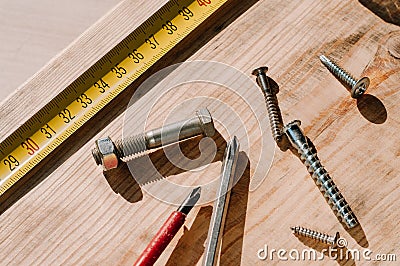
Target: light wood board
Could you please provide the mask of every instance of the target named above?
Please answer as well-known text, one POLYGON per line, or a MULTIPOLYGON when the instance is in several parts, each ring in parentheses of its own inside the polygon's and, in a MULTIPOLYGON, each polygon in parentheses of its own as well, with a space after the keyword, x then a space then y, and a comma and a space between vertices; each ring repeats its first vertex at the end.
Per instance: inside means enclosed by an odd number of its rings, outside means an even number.
POLYGON ((2 101, 13 92, 18 86, 24 82, 61 51, 95 22, 103 16, 114 6, 121 0, 87 1, 74 0, 66 2, 57 2, 49 0, 27 1, 12 1, 0 0, 0 33, 1 37, 0 50, 0 60, 1 64, 0 81, 0 101, 2 101))
MULTIPOLYGON (((332 234, 338 231, 348 242, 348 249, 372 250, 373 254, 395 253, 400 261, 400 230, 398 224, 400 216, 400 158, 399 111, 400 89, 399 27, 384 21, 357 1, 327 1, 317 0, 285 1, 271 0, 243 4, 233 0, 232 13, 218 19, 203 35, 193 39, 194 46, 171 58, 170 62, 199 59, 218 61, 234 67, 250 76, 255 67, 268 64, 270 77, 277 82, 280 90, 278 97, 284 121, 300 119, 307 135, 315 144, 319 156, 359 219, 361 226, 349 231, 339 223, 299 159, 289 151, 283 152, 277 147, 271 168, 268 173, 268 161, 259 160, 262 134, 270 134, 264 101, 260 90, 251 92, 252 107, 263 116, 261 131, 250 131, 249 163, 238 186, 234 188, 223 241, 221 265, 257 265, 280 264, 279 259, 261 261, 256 253, 267 244, 270 249, 300 250, 312 247, 320 251, 324 246, 292 235, 290 226, 300 225, 332 234), (367 96, 357 101, 351 98, 349 92, 320 64, 318 56, 323 53, 332 57, 357 76, 368 75, 372 81, 367 96), (252 180, 265 179, 257 189, 248 193, 252 180), (266 171, 255 172, 257 165, 266 171)), ((14 199, 3 200, 0 228, 0 265, 131 265, 175 207, 161 202, 148 194, 132 179, 126 166, 104 175, 89 154, 95 139, 104 136, 121 137, 127 100, 121 100, 99 115, 39 168, 14 199)), ((1 127, 0 136, 1 141, 58 93, 162 5, 166 1, 123 1, 25 84, 0 106, 1 127)), ((158 265, 190 265, 201 264, 212 207, 211 203, 196 208, 188 217, 185 229, 177 235, 158 261, 158 265)), ((202 172, 181 171, 168 164, 163 153, 158 152, 154 158, 168 180, 197 183, 218 177, 220 164, 217 160, 202 172)), ((247 108, 241 108, 240 99, 219 88, 202 86, 199 94, 222 99, 233 106, 248 128, 252 128, 254 121, 247 108)), ((180 92, 160 99, 158 113, 167 113, 183 100, 197 95, 194 85, 184 87, 180 92)), ((210 111, 222 120, 216 126, 224 138, 228 138, 223 128, 236 123, 236 118, 224 115, 223 110, 213 106, 210 111)), ((337 261, 326 258, 323 262, 296 262, 300 265, 365 265, 372 262, 348 260, 337 261)), ((158 91, 152 90, 146 94, 146 98, 158 97, 158 91)), ((159 117, 154 114, 149 126, 157 126, 159 117)), ((193 141, 183 145, 190 152, 193 141)), ((137 107, 137 115, 141 115, 141 109, 137 107)))

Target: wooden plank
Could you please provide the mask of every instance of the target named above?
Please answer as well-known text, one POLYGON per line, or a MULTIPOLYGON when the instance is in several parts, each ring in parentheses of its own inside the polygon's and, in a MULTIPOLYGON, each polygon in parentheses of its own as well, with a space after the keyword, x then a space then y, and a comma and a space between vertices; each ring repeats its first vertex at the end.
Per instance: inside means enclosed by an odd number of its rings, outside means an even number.
MULTIPOLYGON (((303 249, 311 247, 321 251, 323 246, 291 236, 290 226, 301 225, 330 233, 337 231, 348 241, 348 249, 370 249, 374 253, 396 253, 399 257, 399 192, 400 138, 397 133, 399 126, 399 59, 393 56, 398 50, 398 27, 385 22, 356 1, 283 1, 271 0, 258 2, 240 9, 238 1, 232 1, 233 13, 219 20, 200 40, 203 47, 186 53, 191 59, 212 60, 233 66, 249 76, 253 68, 267 64, 270 68, 269 75, 278 83, 280 90, 278 97, 284 120, 300 119, 306 133, 316 146, 319 156, 353 209, 362 226, 348 231, 337 220, 299 159, 289 152, 283 152, 276 148, 272 166, 268 173, 268 160, 259 160, 261 149, 266 149, 268 143, 261 143, 261 134, 269 134, 265 105, 260 90, 247 92, 252 106, 262 117, 261 130, 257 129, 257 120, 239 98, 223 87, 207 84, 191 84, 183 86, 177 92, 164 95, 157 103, 156 110, 149 118, 149 128, 159 125, 174 107, 199 95, 221 99, 226 106, 230 105, 248 128, 250 145, 247 155, 250 162, 233 193, 225 232, 221 259, 224 265, 279 264, 278 259, 261 261, 256 253, 267 244, 270 249, 303 249), (357 102, 320 63, 318 57, 322 53, 333 57, 355 75, 370 75, 372 82, 367 96, 357 102), (254 180, 266 178, 256 190, 248 191, 254 180)), ((175 206, 164 203, 152 197, 132 179, 127 167, 103 175, 91 158, 90 151, 96 138, 109 135, 114 138, 121 137, 126 100, 109 107, 110 114, 102 113, 88 126, 50 160, 54 165, 41 167, 32 178, 41 180, 39 185, 23 194, 12 206, 7 205, 3 210, 0 234, 0 256, 4 265, 39 265, 70 264, 131 265, 175 206)), ((39 72, 0 107, 2 120, 1 139, 3 139, 125 36, 165 1, 153 1, 144 5, 136 1, 124 1, 39 72), (28 107, 19 105, 23 99, 37 99, 28 107)), ((185 229, 176 237, 159 260, 158 265, 201 264, 212 202, 196 208, 190 215, 185 229)), ((158 169, 171 181, 184 184, 201 184, 218 176, 220 164, 217 160, 202 171, 182 171, 168 163, 163 152, 155 152, 152 157, 158 169)), ((216 125, 224 138, 239 131, 228 132, 232 128, 239 128, 236 117, 226 115, 223 108, 211 104, 210 111, 221 120, 216 125)), ((141 108, 145 101, 160 96, 158 91, 151 90, 133 106, 136 116, 146 115, 141 108)), ((183 144, 190 156, 198 156, 190 141, 183 144)), ((336 265, 336 261, 325 258, 323 264, 336 265)), ((352 259, 339 264, 360 264, 352 259)), ((219 151, 223 150, 223 141, 217 139, 219 151)), ((207 100, 198 100, 197 105, 207 104, 207 100)), ((321 264, 307 261, 298 264, 321 264)), ((187 115, 181 110, 179 115, 187 115)))
POLYGON ((0 101, 2 101, 12 93, 18 86, 24 82, 75 39, 119 2, 121 0, 107 0, 99 2, 94 0, 90 1, 85 1, 73 0, 65 3, 61 2, 56 4, 50 0, 41 0, 32 2, 20 1, 0 1, 0 32, 2 39, 0 46, 0 61, 2 66, 2 70, 0 74, 0 101))

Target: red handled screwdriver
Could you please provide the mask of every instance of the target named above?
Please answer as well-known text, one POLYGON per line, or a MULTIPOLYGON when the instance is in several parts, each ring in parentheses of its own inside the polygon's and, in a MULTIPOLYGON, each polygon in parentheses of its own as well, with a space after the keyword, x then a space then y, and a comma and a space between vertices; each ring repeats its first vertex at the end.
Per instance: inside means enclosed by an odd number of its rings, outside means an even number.
POLYGON ((153 265, 168 245, 184 223, 187 215, 200 198, 201 187, 198 187, 193 190, 177 210, 172 213, 167 220, 159 230, 152 240, 148 245, 141 255, 134 264, 136 266, 146 266, 153 265))

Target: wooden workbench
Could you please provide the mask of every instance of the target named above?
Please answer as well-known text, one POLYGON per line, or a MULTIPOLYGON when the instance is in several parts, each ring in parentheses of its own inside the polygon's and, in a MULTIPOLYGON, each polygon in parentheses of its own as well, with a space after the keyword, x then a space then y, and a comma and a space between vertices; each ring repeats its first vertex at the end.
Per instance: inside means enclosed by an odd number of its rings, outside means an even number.
MULTIPOLYGON (((275 154, 269 171, 269 159, 260 158, 261 150, 273 145, 261 141, 261 134, 270 134, 263 96, 259 90, 250 92, 251 107, 261 116, 260 129, 254 128, 255 119, 233 94, 211 85, 201 87, 201 95, 218 98, 231 105, 250 131, 248 152, 243 156, 250 158, 241 179, 233 190, 222 246, 221 265, 254 265, 281 264, 275 254, 274 261, 258 259, 258 251, 267 245, 269 249, 301 250, 311 247, 321 251, 325 246, 292 235, 290 226, 300 225, 332 234, 338 231, 348 241, 348 249, 371 250, 375 254, 395 253, 400 261, 400 229, 398 225, 400 214, 400 137, 399 131, 400 47, 399 8, 391 1, 375 1, 365 4, 355 1, 328 1, 318 0, 286 1, 270 0, 266 1, 232 1, 224 14, 207 25, 199 36, 191 36, 190 44, 165 60, 168 64, 197 59, 218 61, 234 67, 250 76, 253 68, 268 64, 270 77, 279 85, 278 98, 284 121, 300 119, 307 135, 315 144, 318 154, 360 221, 360 226, 348 231, 336 218, 299 159, 289 151, 284 152, 275 146, 275 154), (318 57, 322 53, 332 57, 357 76, 367 75, 372 79, 366 97, 354 101, 346 90, 320 63, 318 57), (252 182, 264 180, 257 188, 252 182)), ((96 138, 109 135, 115 139, 121 136, 129 93, 116 100, 33 171, 14 192, 1 199, 0 248, 0 265, 132 265, 135 260, 175 206, 163 202, 146 193, 146 185, 136 183, 125 165, 114 171, 105 174, 95 165, 90 152, 96 138)), ((0 140, 4 139, 141 23, 166 1, 126 1, 122 2, 15 92, 13 96, 0 106, 1 127, 0 140)), ((177 235, 159 260, 158 265, 193 265, 201 262, 213 203, 205 203, 190 214, 184 230, 177 235)), ((222 142, 220 137, 215 139, 218 148, 217 159, 203 171, 182 171, 169 164, 162 151, 153 158, 165 178, 191 185, 219 176, 222 142)), ((177 104, 197 94, 189 84, 178 93, 161 98, 157 113, 166 113, 177 104)), ((223 114, 223 110, 211 105, 210 110, 220 120, 216 125, 223 138, 229 138, 224 128, 235 123, 236 119, 223 114)), ((365 261, 326 259, 322 262, 296 262, 301 265, 369 264, 365 261)), ((197 156, 191 141, 180 145, 192 156, 197 156)), ((157 126, 161 118, 154 114, 148 128, 157 126)), ((157 97, 157 91, 150 90, 145 97, 157 97)), ((141 109, 133 105, 138 115, 141 109)))

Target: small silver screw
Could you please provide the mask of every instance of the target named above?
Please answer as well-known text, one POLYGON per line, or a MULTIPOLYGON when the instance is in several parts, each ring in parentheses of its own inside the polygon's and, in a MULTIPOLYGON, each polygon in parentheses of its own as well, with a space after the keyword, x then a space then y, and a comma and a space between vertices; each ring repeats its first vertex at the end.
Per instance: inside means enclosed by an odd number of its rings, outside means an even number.
POLYGON ((291 144, 298 152, 302 161, 307 168, 309 173, 311 173, 314 180, 321 192, 323 192, 329 203, 331 208, 342 221, 346 224, 348 228, 354 228, 358 223, 356 217, 348 204, 328 173, 322 165, 316 153, 311 147, 312 143, 305 135, 300 127, 301 121, 295 120, 285 126, 284 130, 291 144))
POLYGON ((370 83, 370 81, 368 77, 362 77, 361 79, 357 80, 351 75, 346 71, 331 60, 326 57, 327 56, 321 55, 320 60, 333 74, 336 77, 341 81, 350 89, 352 99, 353 98, 357 98, 364 94, 368 87, 370 83))
POLYGON ((150 149, 158 148, 167 145, 202 134, 208 137, 212 137, 215 133, 214 123, 211 115, 208 109, 204 108, 196 111, 196 117, 164 126, 141 134, 113 142, 109 137, 96 140, 96 147, 91 151, 97 165, 103 165, 105 171, 116 168, 119 160, 128 160, 135 156, 140 154, 150 149))
POLYGON ((260 86, 262 90, 264 95, 268 113, 270 125, 274 139, 278 144, 282 139, 283 134, 282 132, 283 124, 280 111, 277 102, 276 95, 278 91, 271 88, 266 73, 269 67, 263 66, 252 71, 252 74, 256 76, 258 85, 260 86))
POLYGON ((331 247, 333 247, 337 246, 339 238, 340 238, 339 232, 338 232, 333 236, 331 236, 327 234, 316 231, 302 227, 298 226, 294 227, 291 227, 293 233, 299 235, 314 239, 320 242, 331 245, 331 247))

